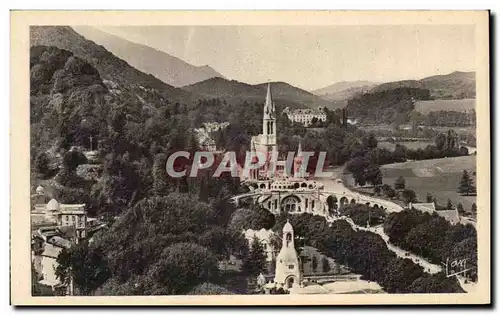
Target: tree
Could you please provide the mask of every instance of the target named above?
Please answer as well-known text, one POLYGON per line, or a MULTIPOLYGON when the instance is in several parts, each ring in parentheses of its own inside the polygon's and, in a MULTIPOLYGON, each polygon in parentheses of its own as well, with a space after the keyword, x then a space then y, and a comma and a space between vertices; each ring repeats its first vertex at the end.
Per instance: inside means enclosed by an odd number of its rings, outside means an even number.
POLYGON ((384 193, 387 197, 392 199, 393 198, 396 196, 396 192, 394 188, 388 185, 387 185, 384 190, 384 193))
POLYGON ((467 197, 470 194, 476 193, 476 187, 474 186, 474 182, 473 180, 467 171, 468 170, 464 170, 461 177, 460 182, 458 189, 458 192, 463 195, 464 193, 467 197))
POLYGON ((435 141, 436 146, 438 150, 443 150, 445 147, 447 143, 447 138, 445 134, 443 133, 439 133, 436 138, 435 141))
POLYGON ((87 159, 83 153, 77 150, 70 150, 64 154, 63 161, 63 167, 70 173, 74 172, 78 166, 78 165, 87 163, 87 159))
POLYGON ((311 121, 310 125, 314 127, 315 126, 319 123, 319 121, 317 117, 313 117, 311 121))
POLYGON ((317 257, 314 255, 312 258, 312 268, 314 272, 316 272, 318 265, 317 257))
POLYGON ((469 155, 469 151, 467 147, 463 146, 461 146, 459 150, 459 155, 461 156, 465 156, 469 155))
POLYGON ((189 243, 176 243, 164 249, 159 259, 147 270, 144 292, 145 294, 158 295, 186 294, 199 284, 213 280, 218 277, 218 263, 216 258, 208 249, 197 244, 189 243))
POLYGON ((377 186, 382 184, 382 173, 381 173, 379 165, 375 164, 371 164, 366 168, 365 175, 366 181, 374 186, 377 186))
POLYGON ((394 162, 406 162, 407 150, 406 146, 398 144, 397 143, 394 150, 392 153, 392 158, 394 162))
POLYGON ((189 292, 189 295, 229 295, 233 294, 233 293, 225 288, 218 285, 207 282, 201 284, 196 286, 193 290, 189 292))
POLYGON ((405 180, 403 176, 398 176, 400 177, 396 178, 394 185, 394 188, 397 190, 404 190, 405 188, 405 180))
POLYGON ((463 207, 462 203, 458 203, 457 206, 457 210, 460 216, 461 215, 463 216, 465 213, 464 207, 463 207))
POLYGON ((322 261, 322 269, 324 273, 326 273, 330 271, 331 269, 330 264, 327 258, 323 256, 322 261))
POLYGON ((375 195, 379 196, 381 192, 381 190, 380 186, 375 186, 373 190, 375 195))
POLYGON ((168 193, 168 186, 169 188, 166 167, 167 156, 162 153, 155 155, 152 174, 153 180, 153 194, 160 196, 168 193))
POLYGON ((477 213, 477 208, 476 203, 473 203, 471 206, 471 212, 474 217, 476 217, 477 213))
POLYGON ((435 198, 431 193, 427 193, 426 198, 426 202, 429 203, 435 202, 435 198))
POLYGON ((367 147, 371 149, 375 149, 376 148, 378 144, 378 140, 377 140, 375 135, 374 133, 370 133, 368 137, 369 138, 365 138, 365 143, 367 147))
POLYGON ((50 173, 49 160, 48 156, 45 152, 41 152, 36 158, 35 164, 36 170, 38 173, 42 178, 46 178, 49 174, 50 173))
POLYGON ((449 210, 453 209, 453 205, 451 199, 449 199, 447 200, 447 204, 446 206, 448 210, 449 210))
POLYGON ((407 204, 410 203, 416 202, 417 201, 416 197, 416 193, 412 190, 408 189, 405 189, 402 194, 404 199, 407 204))
POLYGON ((419 265, 415 264, 410 259, 392 258, 385 267, 385 276, 381 284, 385 289, 386 292, 391 293, 408 293, 408 287, 418 278, 424 275, 423 269, 419 265))
POLYGON ((243 262, 242 269, 247 275, 253 277, 257 275, 264 270, 266 263, 266 259, 263 247, 261 243, 256 236, 254 237, 248 255, 244 258, 243 262))
POLYGON ((82 295, 89 295, 101 285, 104 284, 111 274, 106 257, 100 248, 92 248, 88 246, 88 242, 84 242, 70 249, 63 249, 57 259, 58 266, 57 267, 55 273, 58 279, 64 284, 69 285, 71 279, 72 279, 76 290, 82 295))
POLYGON ((440 273, 432 275, 425 274, 418 278, 414 280, 408 288, 408 292, 413 293, 463 293, 463 290, 458 283, 454 277, 450 278, 446 276, 444 272, 440 272, 440 273))

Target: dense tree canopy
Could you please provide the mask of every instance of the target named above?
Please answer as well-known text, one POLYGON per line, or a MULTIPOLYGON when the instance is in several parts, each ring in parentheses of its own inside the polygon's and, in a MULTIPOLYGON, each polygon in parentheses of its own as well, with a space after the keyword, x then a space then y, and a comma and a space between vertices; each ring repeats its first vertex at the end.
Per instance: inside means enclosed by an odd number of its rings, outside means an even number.
POLYGON ((391 213, 385 222, 384 229, 391 242, 403 248, 428 259, 432 262, 439 265, 449 259, 467 259, 467 266, 471 266, 474 269, 467 275, 475 280, 477 276, 477 234, 475 228, 471 225, 461 225, 463 224, 452 225, 443 218, 436 214, 432 215, 414 210, 405 210, 398 213, 391 213))

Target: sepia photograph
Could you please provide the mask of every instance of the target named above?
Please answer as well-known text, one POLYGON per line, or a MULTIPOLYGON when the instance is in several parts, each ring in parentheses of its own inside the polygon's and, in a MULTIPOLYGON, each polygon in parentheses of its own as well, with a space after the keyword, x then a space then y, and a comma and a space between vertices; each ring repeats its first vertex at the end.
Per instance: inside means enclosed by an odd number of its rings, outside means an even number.
POLYGON ((274 12, 35 12, 12 12, 12 43, 13 87, 11 135, 12 149, 11 287, 14 304, 187 304, 218 305, 421 304, 490 304, 489 59, 487 11, 274 12))

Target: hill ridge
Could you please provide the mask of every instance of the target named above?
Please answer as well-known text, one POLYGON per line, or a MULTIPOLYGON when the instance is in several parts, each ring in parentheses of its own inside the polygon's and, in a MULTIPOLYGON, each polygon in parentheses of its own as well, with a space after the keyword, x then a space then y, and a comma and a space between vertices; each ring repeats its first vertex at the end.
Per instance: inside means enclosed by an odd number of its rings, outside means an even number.
POLYGON ((261 102, 265 99, 266 92, 268 83, 271 83, 271 87, 274 101, 281 105, 295 108, 307 107, 311 108, 322 107, 334 108, 336 105, 315 95, 310 92, 294 86, 289 83, 281 81, 268 82, 256 84, 250 84, 236 80, 217 77, 182 87, 186 91, 195 94, 213 98, 227 98, 235 100, 241 100, 261 102))
POLYGON ((179 87, 202 81, 215 76, 224 76, 208 65, 193 65, 178 57, 156 48, 146 45, 134 42, 99 29, 87 26, 75 26, 75 31, 87 38, 103 46, 118 57, 126 61, 136 68, 144 72, 149 73, 166 83, 176 87, 179 87))

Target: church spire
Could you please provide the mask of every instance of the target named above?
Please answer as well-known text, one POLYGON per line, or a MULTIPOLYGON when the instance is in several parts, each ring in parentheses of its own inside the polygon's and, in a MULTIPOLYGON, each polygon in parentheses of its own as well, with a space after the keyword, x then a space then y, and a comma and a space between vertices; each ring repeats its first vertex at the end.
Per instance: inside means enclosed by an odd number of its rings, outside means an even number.
POLYGON ((272 118, 273 117, 275 112, 275 107, 272 98, 271 88, 271 84, 269 83, 268 83, 266 99, 264 109, 264 115, 272 118))
POLYGON ((299 141, 298 149, 297 154, 298 157, 302 157, 303 154, 302 153, 301 141, 299 141))

